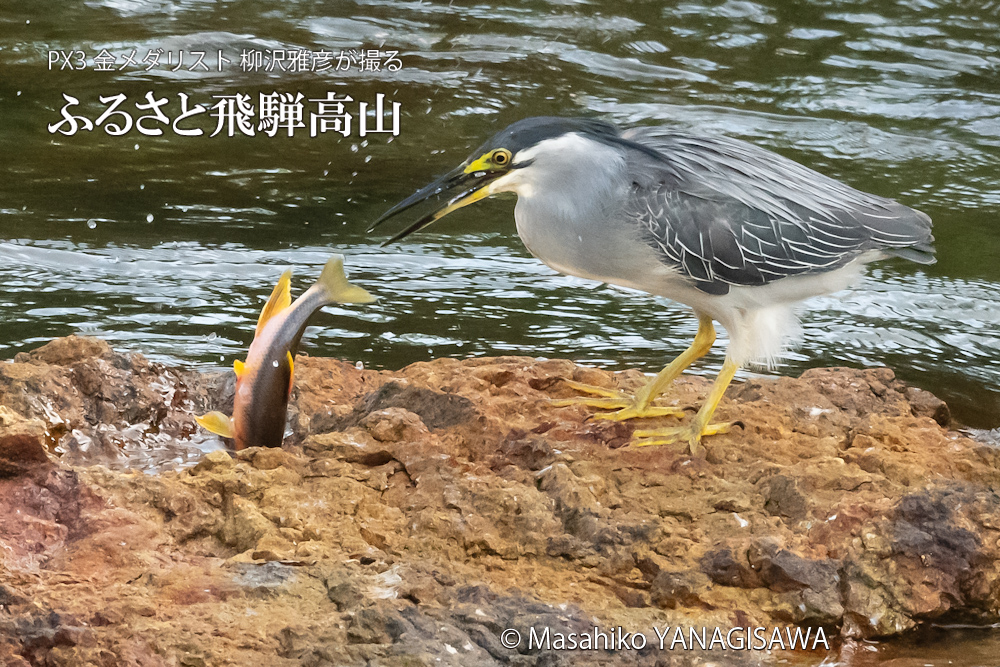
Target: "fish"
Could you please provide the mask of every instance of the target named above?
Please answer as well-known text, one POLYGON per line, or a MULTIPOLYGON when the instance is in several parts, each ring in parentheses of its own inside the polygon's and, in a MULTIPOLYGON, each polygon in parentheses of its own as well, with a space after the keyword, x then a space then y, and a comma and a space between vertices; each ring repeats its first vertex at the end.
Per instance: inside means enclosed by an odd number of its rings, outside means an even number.
POLYGON ((216 410, 195 418, 197 423, 210 432, 234 440, 236 450, 252 447, 280 447, 284 437, 288 402, 294 380, 294 357, 309 320, 317 310, 334 303, 372 303, 376 298, 362 288, 349 283, 344 272, 342 255, 334 255, 327 261, 318 280, 292 303, 290 293, 291 270, 285 271, 274 288, 258 319, 254 338, 249 348, 245 362, 237 359, 233 364, 237 379, 232 418, 216 410))

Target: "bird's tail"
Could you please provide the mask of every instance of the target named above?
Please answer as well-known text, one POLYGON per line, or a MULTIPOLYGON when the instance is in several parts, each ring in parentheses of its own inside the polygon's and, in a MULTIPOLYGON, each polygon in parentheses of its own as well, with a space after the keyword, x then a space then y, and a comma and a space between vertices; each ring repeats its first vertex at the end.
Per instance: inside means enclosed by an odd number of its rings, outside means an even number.
POLYGON ((896 248, 885 250, 888 255, 902 258, 919 264, 926 265, 934 264, 937 261, 935 255, 935 250, 932 244, 934 240, 934 236, 930 236, 926 242, 902 248, 896 248))
POLYGON ((867 220, 866 224, 872 240, 876 242, 887 255, 898 257, 921 264, 928 265, 936 262, 933 236, 931 232, 932 224, 930 217, 924 213, 893 201, 896 216, 888 216, 877 221, 867 220))

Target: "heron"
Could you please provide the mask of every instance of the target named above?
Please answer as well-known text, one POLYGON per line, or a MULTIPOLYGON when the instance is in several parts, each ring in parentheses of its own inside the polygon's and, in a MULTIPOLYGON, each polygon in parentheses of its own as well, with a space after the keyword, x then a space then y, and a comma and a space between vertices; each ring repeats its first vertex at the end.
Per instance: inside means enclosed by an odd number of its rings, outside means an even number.
POLYGON ((719 322, 730 336, 724 362, 702 406, 685 425, 634 431, 632 446, 684 443, 692 455, 700 452, 702 437, 727 432, 732 424, 711 422, 716 408, 737 371, 746 365, 774 363, 797 333, 796 304, 805 299, 846 289, 860 277, 866 264, 892 256, 927 265, 935 261, 930 217, 897 201, 858 190, 766 149, 727 136, 706 136, 667 126, 642 126, 626 129, 591 118, 533 117, 513 123, 490 138, 457 167, 387 210, 368 230, 427 200, 449 196, 443 203, 390 238, 383 246, 408 236, 460 208, 502 192, 517 195, 514 216, 517 232, 531 254, 559 273, 639 290, 690 306, 699 320, 693 343, 634 395, 569 381, 582 396, 556 404, 578 403, 608 410, 593 417, 618 420, 684 415, 683 410, 653 403, 687 367, 708 353, 716 338, 714 323, 719 322))

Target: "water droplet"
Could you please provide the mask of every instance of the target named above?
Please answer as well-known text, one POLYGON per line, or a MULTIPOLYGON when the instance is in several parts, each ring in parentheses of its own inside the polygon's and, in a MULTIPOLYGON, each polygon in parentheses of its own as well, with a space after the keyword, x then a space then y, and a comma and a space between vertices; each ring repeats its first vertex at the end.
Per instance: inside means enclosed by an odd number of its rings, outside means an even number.
POLYGON ((373 156, 369 155, 365 157, 364 162, 367 163, 371 161, 372 157, 373 156))
POLYGON ((276 360, 275 359, 272 363, 273 367, 278 368, 279 366, 279 362, 276 360))
POLYGON ((86 223, 88 228, 93 229, 97 228, 97 221, 94 219, 88 219, 86 223))
POLYGON ((139 150, 140 147, 138 143, 134 145, 134 150, 139 150))
POLYGON ((323 172, 323 176, 328 176, 329 174, 329 170, 324 170, 323 172))
POLYGON ((359 360, 359 361, 356 362, 355 367, 359 370, 364 370, 364 366, 363 362, 359 360))
POLYGON ((360 143, 361 147, 367 147, 369 142, 367 141, 369 140, 365 140, 360 143))
POLYGON ((29 24, 30 24, 30 19, 26 20, 26 25, 29 24))
POLYGON ((352 144, 351 149, 352 152, 358 152, 359 148, 357 144, 352 144))
POLYGON ((149 223, 153 222, 154 218, 153 214, 152 213, 148 213, 146 217, 146 221, 149 223))
POLYGON ((22 92, 23 91, 17 91, 17 96, 21 96, 22 92))
POLYGON ((140 190, 144 190, 145 189, 145 185, 144 184, 140 184, 140 190))

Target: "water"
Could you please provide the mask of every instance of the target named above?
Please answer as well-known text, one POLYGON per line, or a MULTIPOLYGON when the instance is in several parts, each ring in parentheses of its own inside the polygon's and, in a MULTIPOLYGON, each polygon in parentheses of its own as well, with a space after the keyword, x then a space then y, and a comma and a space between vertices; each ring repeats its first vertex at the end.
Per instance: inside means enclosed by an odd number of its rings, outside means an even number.
MULTIPOLYGON (((0 106, 3 110, 0 241, 0 349, 7 357, 58 335, 87 332, 173 363, 222 368, 247 347, 259 306, 284 266, 295 266, 304 288, 332 250, 346 252, 354 279, 382 297, 377 306, 333 310, 318 317, 305 349, 390 368, 426 358, 511 353, 568 357, 600 365, 656 370, 691 337, 695 323, 683 308, 663 300, 555 275, 528 255, 512 230, 510 202, 497 201, 461 211, 436 227, 383 251, 362 229, 386 207, 458 162, 473 147, 508 122, 532 114, 594 114, 623 124, 665 123, 752 140, 851 184, 916 206, 934 217, 940 262, 927 270, 900 262, 883 263, 854 291, 811 301, 805 308, 803 343, 778 371, 791 374, 822 365, 890 365, 904 379, 942 395, 962 422, 981 429, 1000 427, 999 249, 995 232, 1000 134, 998 3, 870 2, 757 3, 738 0, 696 3, 531 2, 500 8, 465 2, 257 3, 230 9, 199 1, 92 0, 37 9, 6 2, 0 17, 0 106), (128 109, 152 90, 176 118, 179 92, 210 106, 218 95, 281 91, 319 98, 330 90, 372 103, 379 92, 402 105, 400 137, 320 135, 233 137, 146 136, 135 130, 116 138, 101 130, 69 136, 48 133, 68 93, 83 102, 74 111, 95 120, 104 108, 96 97, 126 94, 128 109), (238 65, 243 50, 344 50, 371 48, 399 51, 399 70, 245 73, 238 65), (233 61, 223 72, 135 66, 112 72, 94 72, 93 59, 103 48, 114 55, 205 52, 213 69, 218 49, 233 61), (86 51, 89 69, 70 72, 61 53, 49 68, 48 52, 86 51)), ((720 344, 698 372, 715 372, 724 348, 720 344)))
MULTIPOLYGON (((514 354, 568 358, 614 368, 657 370, 692 338, 696 322, 684 308, 668 301, 556 275, 528 255, 513 230, 510 201, 489 202, 460 211, 429 230, 384 250, 363 229, 387 207, 456 164, 493 132, 525 115, 596 115, 621 124, 663 123, 750 140, 862 189, 896 198, 933 216, 940 263, 928 268, 894 261, 878 265, 854 291, 812 300, 803 312, 803 343, 776 372, 794 375, 809 367, 890 365, 901 377, 946 399, 959 419, 995 443, 1000 423, 1000 249, 995 230, 1000 206, 1000 2, 916 0, 613 2, 609 0, 530 0, 495 8, 480 2, 308 1, 96 0, 35 4, 1 0, 0 5, 0 325, 0 356, 8 357, 58 336, 83 332, 170 363, 207 368, 228 368, 248 347, 259 309, 284 267, 294 267, 296 292, 310 284, 331 252, 344 252, 352 279, 382 298, 375 305, 329 308, 315 319, 303 350, 388 369, 439 356, 514 354), (126 94, 128 109, 150 92, 169 101, 167 115, 177 117, 180 93, 209 106, 221 95, 289 92, 319 99, 331 91, 373 104, 379 92, 401 105, 400 135, 307 136, 202 137, 105 133, 50 134, 68 93, 82 102, 73 112, 96 119, 105 107, 96 98, 126 94), (399 51, 400 70, 245 73, 238 67, 242 50, 328 50, 379 49, 399 51), (104 48, 114 55, 204 51, 212 68, 219 49, 233 62, 221 72, 131 68, 93 72, 92 60, 104 48), (48 51, 85 50, 90 67, 82 72, 47 67, 48 51)), ((954 652, 895 642, 872 658, 840 652, 838 664, 951 665, 954 652)), ((959 641, 965 665, 987 664, 996 654, 996 634, 951 630, 933 646, 959 641)), ((722 362, 721 343, 696 372, 714 373, 722 362)), ((206 114, 182 127, 215 128, 206 114)))
MULTIPOLYGON (((802 344, 776 372, 795 374, 811 366, 889 364, 903 379, 939 394, 969 427, 1000 427, 1000 268, 997 235, 1000 117, 998 3, 903 1, 637 3, 537 1, 497 7, 471 2, 264 2, 219 5, 195 0, 88 0, 36 9, 7 1, 0 13, 0 148, 5 156, 0 183, 0 355, 9 356, 59 335, 85 332, 172 363, 225 368, 248 347, 257 312, 283 267, 295 267, 298 289, 309 285, 332 250, 347 253, 352 278, 382 298, 373 306, 327 309, 307 338, 304 350, 390 368, 433 357, 519 353, 655 371, 690 340, 696 324, 685 309, 668 301, 556 275, 528 255, 513 230, 510 201, 482 203, 384 251, 363 228, 390 205, 461 160, 471 148, 512 120, 535 114, 594 115, 623 124, 666 123, 701 132, 726 133, 778 151, 838 179, 924 210, 934 218, 940 262, 929 269, 894 261, 880 265, 853 291, 811 301, 804 310, 802 344), (151 92, 168 100, 167 116, 177 117, 181 92, 210 107, 219 95, 278 91, 320 98, 330 91, 373 104, 378 93, 401 104, 400 136, 349 134, 235 137, 145 136, 135 129, 117 138, 103 131, 51 134, 45 126, 59 122, 64 92, 82 101, 73 111, 94 121, 105 108, 96 98, 125 94, 127 109, 151 92), (398 71, 243 72, 239 66, 243 50, 368 50, 399 51, 398 71), (94 72, 93 59, 103 49, 140 60, 151 50, 188 55, 182 68, 128 66, 114 72, 94 72), (88 69, 69 71, 62 55, 48 68, 48 51, 86 51, 88 69), (233 62, 222 71, 186 71, 199 50, 212 70, 219 50, 233 62)), ((722 344, 696 372, 713 373, 722 362, 722 344)), ((206 114, 181 126, 215 129, 206 114)))

